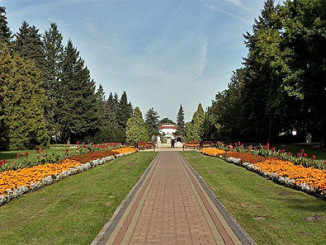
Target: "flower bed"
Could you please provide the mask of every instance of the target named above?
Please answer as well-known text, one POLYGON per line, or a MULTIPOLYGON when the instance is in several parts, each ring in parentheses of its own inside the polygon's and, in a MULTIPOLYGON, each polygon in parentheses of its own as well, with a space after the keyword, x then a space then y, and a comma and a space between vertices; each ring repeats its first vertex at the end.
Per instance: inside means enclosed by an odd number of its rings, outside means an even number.
POLYGON ((236 164, 244 167, 249 170, 254 171, 260 174, 281 184, 294 188, 299 189, 308 193, 313 194, 319 197, 326 198, 326 170, 317 169, 310 167, 305 167, 301 165, 296 165, 291 162, 282 160, 276 157, 269 157, 255 156, 249 153, 239 152, 228 152, 225 154, 215 154, 223 150, 215 149, 203 149, 201 152, 206 155, 213 156, 217 156, 221 157, 228 162, 236 164), (208 153, 203 150, 210 150, 208 153))
POLYGON ((226 151, 214 148, 205 148, 201 150, 201 154, 202 153, 209 156, 219 156, 226 155, 226 151))
POLYGON ((69 158, 58 163, 54 163, 34 166, 33 167, 20 169, 13 171, 14 170, 5 171, 0 173, 0 206, 11 200, 20 196, 27 192, 36 190, 44 186, 49 185, 65 177, 82 172, 116 158, 136 152, 138 150, 134 148, 120 148, 120 149, 113 151, 94 152, 69 158))

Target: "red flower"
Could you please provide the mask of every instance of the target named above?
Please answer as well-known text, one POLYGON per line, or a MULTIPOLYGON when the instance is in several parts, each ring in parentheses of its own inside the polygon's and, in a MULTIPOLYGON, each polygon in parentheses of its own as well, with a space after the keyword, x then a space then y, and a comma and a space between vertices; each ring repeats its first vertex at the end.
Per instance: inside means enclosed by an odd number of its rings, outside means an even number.
POLYGON ((37 148, 36 153, 37 154, 41 153, 40 152, 37 148))
POLYGON ((41 153, 43 150, 42 148, 39 149, 41 153))
POLYGON ((305 153, 302 155, 306 158, 308 155, 305 153))
POLYGON ((289 156, 293 154, 291 152, 287 152, 287 156, 288 154, 289 156))
POLYGON ((7 162, 4 158, 3 160, 3 164, 6 164, 7 162))
POLYGON ((270 149, 273 151, 275 151, 276 148, 274 147, 270 149))
POLYGON ((2 166, 4 164, 1 160, 0 162, 0 166, 2 166))
POLYGON ((30 154, 26 151, 24 153, 25 158, 26 157, 30 154))
POLYGON ((66 154, 69 150, 70 149, 65 149, 66 154))
POLYGON ((314 160, 316 160, 316 155, 313 155, 312 158, 314 160))
POLYGON ((269 150, 270 146, 270 144, 268 142, 266 145, 266 149, 269 150))
POLYGON ((297 153, 297 157, 301 157, 302 155, 302 153, 297 153))
POLYGON ((17 159, 20 159, 20 154, 18 152, 16 155, 17 159))

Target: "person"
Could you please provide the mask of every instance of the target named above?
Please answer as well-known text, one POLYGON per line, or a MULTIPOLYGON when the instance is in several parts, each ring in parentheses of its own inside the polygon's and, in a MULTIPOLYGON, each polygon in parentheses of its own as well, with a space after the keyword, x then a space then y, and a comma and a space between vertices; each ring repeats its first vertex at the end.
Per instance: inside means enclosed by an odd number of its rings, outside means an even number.
POLYGON ((171 148, 174 148, 175 146, 174 147, 175 143, 175 139, 173 137, 171 140, 171 148))

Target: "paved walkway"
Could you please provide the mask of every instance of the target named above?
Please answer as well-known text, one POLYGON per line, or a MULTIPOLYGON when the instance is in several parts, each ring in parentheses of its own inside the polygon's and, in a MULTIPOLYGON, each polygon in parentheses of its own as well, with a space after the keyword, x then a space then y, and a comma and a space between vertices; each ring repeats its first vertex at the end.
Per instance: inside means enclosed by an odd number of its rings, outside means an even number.
POLYGON ((211 197, 205 186, 196 175, 183 158, 178 152, 160 152, 143 179, 133 191, 133 193, 126 202, 115 217, 103 230, 100 239, 94 240, 93 244, 131 244, 135 245, 140 244, 194 244, 198 245, 203 244, 252 244, 254 243, 229 215, 225 208, 219 204, 217 200, 211 197))

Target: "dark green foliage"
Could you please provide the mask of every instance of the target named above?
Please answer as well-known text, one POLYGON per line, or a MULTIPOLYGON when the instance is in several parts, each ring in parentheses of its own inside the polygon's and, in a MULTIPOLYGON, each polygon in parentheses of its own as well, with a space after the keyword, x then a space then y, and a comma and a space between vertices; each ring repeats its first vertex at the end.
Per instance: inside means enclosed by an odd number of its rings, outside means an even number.
POLYGON ((119 125, 122 129, 126 129, 126 125, 128 120, 131 116, 133 112, 131 103, 128 103, 127 95, 125 90, 121 96, 118 106, 118 111, 117 118, 119 125))
POLYGON ((11 40, 12 34, 8 26, 8 24, 7 20, 5 7, 1 7, 0 5, 0 45, 4 43, 6 43, 8 45, 11 40))
POLYGON ((158 133, 159 121, 159 117, 157 111, 156 111, 152 108, 148 110, 145 116, 145 121, 147 125, 148 131, 150 135, 150 136, 154 134, 157 135, 158 133))
POLYGON ((184 115, 184 111, 182 106, 181 104, 177 115, 177 125, 178 129, 177 134, 180 135, 184 135, 185 127, 184 115))
POLYGON ((63 138, 69 143, 71 139, 78 140, 82 139, 86 133, 86 135, 96 131, 98 124, 98 113, 96 105, 95 82, 90 77, 89 71, 86 66, 85 68, 84 61, 80 58, 79 53, 70 40, 69 40, 64 52, 64 56, 62 70, 62 82, 61 89, 62 89, 58 105, 61 109, 58 116, 58 120, 62 128, 63 138))
POLYGON ((15 35, 16 37, 14 48, 16 52, 18 52, 21 57, 26 60, 28 59, 32 60, 40 71, 43 72, 44 70, 44 62, 45 58, 44 54, 43 43, 41 39, 41 35, 37 32, 40 31, 34 26, 30 27, 28 23, 24 21, 19 29, 19 32, 15 35))
POLYGON ((47 123, 49 134, 54 136, 56 140, 60 133, 60 126, 58 120, 58 116, 60 108, 58 106, 58 101, 60 97, 60 91, 62 84, 62 72, 63 52, 64 48, 62 44, 62 40, 63 38, 57 27, 56 23, 51 23, 50 29, 44 33, 43 37, 43 41, 44 45, 43 48, 45 60, 44 61, 44 84, 47 101, 45 105, 45 116, 47 120, 47 123))
POLYGON ((220 139, 243 140, 262 142, 268 142, 280 140, 278 133, 283 132, 288 133, 295 129, 298 133, 298 139, 304 140, 307 133, 313 133, 313 139, 324 141, 326 130, 326 23, 326 2, 321 0, 310 1, 306 0, 286 1, 281 5, 275 5, 273 0, 267 0, 260 15, 253 25, 253 32, 244 34, 245 42, 248 49, 248 55, 244 60, 244 67, 235 73, 227 90, 217 95, 211 109, 211 124, 215 124, 215 136, 220 139))
POLYGON ((160 124, 175 124, 171 119, 167 118, 163 118, 160 122, 160 124))

